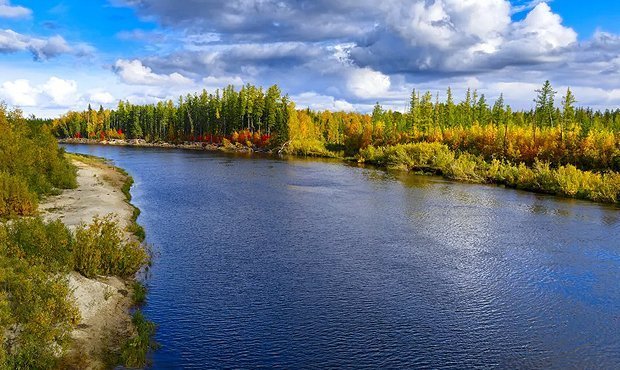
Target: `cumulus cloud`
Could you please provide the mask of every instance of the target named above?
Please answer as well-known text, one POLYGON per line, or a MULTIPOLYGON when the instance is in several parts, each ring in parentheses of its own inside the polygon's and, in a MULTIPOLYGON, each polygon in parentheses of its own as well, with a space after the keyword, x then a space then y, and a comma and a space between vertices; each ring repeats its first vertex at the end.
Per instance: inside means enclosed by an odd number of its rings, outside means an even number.
POLYGON ((27 79, 19 79, 14 81, 5 81, 0 87, 0 96, 8 102, 9 104, 22 107, 31 107, 37 105, 37 98, 39 94, 39 90, 33 87, 27 79))
POLYGON ((94 91, 89 94, 89 100, 90 102, 103 105, 107 105, 113 103, 115 100, 114 96, 110 93, 106 91, 94 91))
POLYGON ((12 81, 5 81, 0 87, 0 96, 10 104, 21 107, 43 106, 48 107, 72 107, 76 105, 81 97, 78 91, 77 82, 73 80, 66 80, 53 76, 42 84, 33 86, 29 80, 25 79, 19 79, 12 81))
POLYGON ((93 48, 86 44, 78 44, 71 47, 62 36, 57 35, 46 38, 40 38, 22 34, 9 29, 0 30, 0 53, 11 53, 23 51, 28 51, 32 53, 34 59, 38 61, 45 60, 56 57, 62 54, 72 54, 80 56, 91 54, 93 48))
POLYGON ((364 68, 360 69, 354 69, 350 71, 347 83, 347 87, 351 93, 360 98, 371 98, 384 96, 389 89, 391 84, 390 77, 381 73, 382 72, 375 71, 369 68, 364 68))
POLYGON ((24 18, 31 17, 32 13, 31 9, 20 6, 11 5, 9 0, 0 0, 0 18, 24 18))
POLYGON ((154 73, 150 67, 144 66, 140 60, 130 60, 118 59, 114 66, 114 70, 125 83, 136 85, 162 85, 166 86, 185 85, 193 84, 192 80, 176 72, 167 75, 154 73))
POLYGON ((514 51, 526 52, 532 54, 540 55, 568 47, 577 42, 577 34, 573 29, 563 26, 561 17, 557 14, 553 13, 549 5, 543 2, 539 4, 528 14, 524 20, 514 24, 510 33, 510 39, 507 48, 513 48, 514 51))
POLYGON ((46 94, 51 99, 53 104, 57 106, 71 106, 76 103, 79 98, 78 92, 77 82, 73 80, 64 80, 57 77, 51 77, 42 87, 42 92, 46 94))
POLYGON ((332 96, 319 94, 315 92, 303 92, 303 93, 291 96, 292 100, 296 103, 298 108, 308 107, 313 110, 317 110, 344 111, 348 112, 356 110, 355 109, 354 105, 345 100, 337 99, 332 96))
POLYGON ((552 11, 548 4, 541 2, 532 9, 522 21, 514 22, 510 18, 511 8, 509 2, 502 0, 461 1, 453 0, 437 0, 433 2, 401 2, 394 0, 383 3, 389 21, 387 26, 379 30, 363 44, 359 43, 351 50, 350 55, 355 63, 390 73, 420 73, 435 77, 439 74, 453 74, 476 73, 499 69, 510 66, 543 64, 557 59, 576 44, 577 38, 575 31, 562 25, 562 19, 552 11))
POLYGON ((441 49, 451 49, 455 47, 470 47, 475 45, 482 49, 493 50, 501 41, 501 35, 511 22, 509 14, 510 8, 509 3, 503 0, 437 0, 433 2, 416 1, 412 2, 393 1, 383 2, 381 6, 386 15, 387 24, 405 40, 413 46, 429 46, 441 49))
MULTIPOLYGON (((562 19, 543 1, 517 1, 514 6, 508 0, 385 0, 380 3, 368 0, 347 0, 335 2, 326 0, 303 2, 288 0, 239 1, 191 0, 184 2, 169 0, 115 0, 116 4, 132 7, 141 15, 158 20, 162 25, 185 33, 183 40, 184 49, 163 57, 151 57, 148 64, 165 70, 167 64, 176 64, 176 69, 192 74, 199 64, 219 73, 239 73, 240 69, 263 74, 263 67, 284 69, 311 63, 317 59, 326 59, 328 54, 337 55, 340 62, 369 68, 387 74, 426 75, 435 79, 438 75, 474 73, 511 66, 542 64, 557 60, 559 55, 576 43, 576 32, 562 25, 562 19), (529 11, 523 20, 516 22, 511 19, 512 13, 529 11), (187 40, 208 40, 197 44, 187 40)), ((329 64, 323 63, 319 68, 327 68, 329 64)))

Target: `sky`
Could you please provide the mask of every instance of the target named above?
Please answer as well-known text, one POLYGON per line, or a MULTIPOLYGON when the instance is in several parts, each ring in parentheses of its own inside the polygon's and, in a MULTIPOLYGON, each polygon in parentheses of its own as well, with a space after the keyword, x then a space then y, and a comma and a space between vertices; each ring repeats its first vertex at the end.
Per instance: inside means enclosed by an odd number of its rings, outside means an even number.
POLYGON ((548 78, 561 97, 569 86, 575 94, 579 105, 601 109, 620 108, 620 2, 613 0, 582 1, 570 0, 541 1, 507 0, 195 0, 0 0, 0 99, 10 106, 41 117, 55 117, 69 110, 83 110, 89 105, 115 107, 120 98, 138 104, 177 99, 179 95, 205 90, 212 92, 229 84, 239 87, 247 83, 266 87, 276 84, 296 102, 298 107, 368 112, 377 101, 389 109, 405 110, 412 89, 430 91, 443 99, 449 85, 458 100, 463 98, 468 87, 476 90, 491 102, 503 93, 506 101, 516 109, 531 109, 536 89, 548 78))

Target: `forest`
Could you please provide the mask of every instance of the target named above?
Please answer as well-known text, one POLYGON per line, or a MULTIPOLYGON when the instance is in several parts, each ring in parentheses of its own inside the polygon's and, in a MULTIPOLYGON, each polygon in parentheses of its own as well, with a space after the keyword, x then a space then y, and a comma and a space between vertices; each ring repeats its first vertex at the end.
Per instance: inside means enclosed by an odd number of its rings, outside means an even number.
POLYGON ((168 101, 138 106, 121 100, 115 110, 89 108, 82 112, 70 112, 50 122, 54 134, 61 138, 87 138, 95 140, 128 139, 143 139, 149 142, 197 142, 221 144, 232 143, 258 148, 279 148, 290 154, 341 157, 382 166, 440 174, 456 180, 502 184, 523 189, 613 203, 618 201, 619 180, 616 172, 620 171, 620 109, 599 111, 577 106, 577 99, 569 88, 560 97, 548 80, 537 90, 532 92, 534 108, 528 111, 513 111, 501 94, 492 104, 484 95, 470 89, 458 102, 449 87, 443 95, 413 90, 406 112, 386 110, 377 102, 371 114, 300 109, 275 85, 265 90, 248 84, 237 91, 233 86, 210 93, 205 91, 180 97, 176 103, 168 101), (448 164, 423 164, 411 148, 449 152, 448 164), (594 193, 602 186, 610 188, 603 195, 594 193))

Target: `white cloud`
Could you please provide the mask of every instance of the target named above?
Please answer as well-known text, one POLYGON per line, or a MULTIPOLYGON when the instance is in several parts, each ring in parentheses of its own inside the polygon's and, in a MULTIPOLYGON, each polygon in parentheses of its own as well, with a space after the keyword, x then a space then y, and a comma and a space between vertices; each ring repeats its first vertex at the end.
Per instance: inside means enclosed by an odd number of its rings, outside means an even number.
POLYGON ((5 81, 0 88, 0 95, 11 105, 22 107, 33 107, 35 106, 71 108, 78 104, 80 97, 78 90, 77 82, 73 80, 65 80, 52 75, 45 83, 33 86, 29 80, 25 79, 19 79, 12 81, 5 81))
POLYGON ((430 46, 442 49, 449 49, 456 46, 462 47, 464 43, 469 45, 484 44, 498 44, 501 38, 500 34, 510 25, 510 3, 503 0, 437 0, 433 2, 418 1, 404 2, 393 0, 384 2, 382 8, 386 14, 386 24, 391 27, 402 37, 414 46, 430 46))
POLYGON ((25 79, 20 79, 13 81, 5 81, 0 87, 0 96, 12 105, 22 107, 32 107, 37 105, 37 99, 40 92, 39 90, 30 85, 29 81, 25 79))
POLYGON ((551 2, 553 0, 530 0, 528 1, 513 1, 512 3, 511 10, 511 14, 516 14, 531 10, 532 9, 538 5, 538 4, 543 3, 551 2))
POLYGON ((50 98, 53 105, 69 107, 75 105, 79 99, 77 82, 73 80, 66 80, 55 77, 51 77, 45 84, 41 86, 42 92, 50 98))
POLYGON ((391 85, 390 77, 380 72, 367 68, 362 68, 358 69, 354 69, 348 73, 347 88, 351 93, 360 98, 370 98, 383 96, 389 89, 391 85))
POLYGON ((313 110, 345 111, 349 112, 355 109, 353 105, 345 100, 337 99, 332 96, 322 95, 315 92, 305 92, 300 94, 292 96, 292 100, 295 102, 297 107, 300 108, 308 107, 313 110))
POLYGON ((244 82, 242 78, 238 76, 221 76, 217 77, 213 76, 209 76, 202 79, 202 84, 203 82, 205 88, 210 89, 220 89, 229 85, 232 85, 236 87, 240 87, 244 85, 244 82))
POLYGON ((562 25, 562 18, 557 14, 553 13, 551 9, 547 3, 541 2, 530 12, 529 12, 525 19, 515 24, 514 29, 511 35, 514 43, 522 49, 531 51, 542 54, 549 51, 570 46, 577 42, 577 35, 575 31, 562 25))
POLYGON ((125 83, 137 85, 157 85, 170 86, 189 85, 193 83, 192 80, 176 72, 167 75, 154 73, 150 67, 144 66, 140 60, 128 60, 120 59, 116 61, 114 68, 116 72, 125 83))
POLYGON ((115 100, 114 96, 110 93, 106 91, 94 91, 89 94, 89 101, 95 103, 99 104, 106 105, 113 103, 115 100))
POLYGON ((21 6, 15 6, 11 5, 9 0, 0 0, 0 18, 26 18, 32 16, 32 10, 21 6))

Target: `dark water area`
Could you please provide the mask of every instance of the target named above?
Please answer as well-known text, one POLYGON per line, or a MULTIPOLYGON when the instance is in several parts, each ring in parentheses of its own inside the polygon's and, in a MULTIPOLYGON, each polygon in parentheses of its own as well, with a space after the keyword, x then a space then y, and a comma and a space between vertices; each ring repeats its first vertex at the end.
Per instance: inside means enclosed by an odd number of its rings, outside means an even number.
POLYGON ((295 368, 620 368, 620 213, 618 208, 487 186, 453 183, 437 178, 385 172, 327 161, 271 159, 174 150, 68 145, 67 150, 105 157, 127 170, 136 180, 133 203, 142 210, 140 220, 157 255, 148 278, 149 296, 143 312, 159 325, 156 337, 162 348, 152 354, 153 368, 243 368, 266 367, 295 368))

